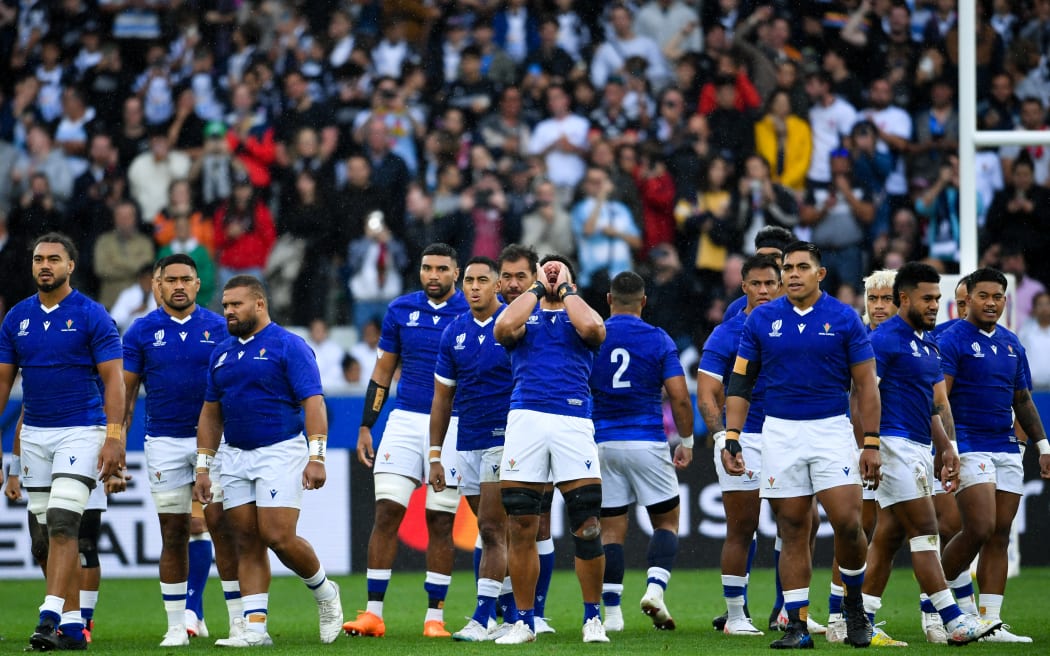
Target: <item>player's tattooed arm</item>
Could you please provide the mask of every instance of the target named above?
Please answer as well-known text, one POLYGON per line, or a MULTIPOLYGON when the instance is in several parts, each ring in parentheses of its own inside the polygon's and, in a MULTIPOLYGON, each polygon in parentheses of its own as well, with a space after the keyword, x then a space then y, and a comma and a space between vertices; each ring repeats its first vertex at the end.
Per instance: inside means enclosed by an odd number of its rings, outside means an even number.
POLYGON ((1022 428, 1029 437, 1030 443, 1036 443, 1046 439, 1046 433, 1042 422, 1029 390, 1023 389, 1015 392, 1013 406, 1016 417, 1022 428))
POLYGON ((725 403, 724 388, 720 381, 698 370, 697 379, 697 403, 700 414, 707 428, 709 437, 724 429, 722 414, 722 409, 725 403))
POLYGON ((948 440, 954 442, 956 438, 954 422, 953 416, 948 398, 946 384, 942 383, 938 383, 934 385, 934 397, 933 414, 939 417, 948 440))

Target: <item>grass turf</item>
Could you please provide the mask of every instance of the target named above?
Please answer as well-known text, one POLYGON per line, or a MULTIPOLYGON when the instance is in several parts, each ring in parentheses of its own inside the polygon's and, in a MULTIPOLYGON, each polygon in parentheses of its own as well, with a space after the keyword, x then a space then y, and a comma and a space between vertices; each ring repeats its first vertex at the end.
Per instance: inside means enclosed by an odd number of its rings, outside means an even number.
MULTIPOLYGON (((717 570, 676 570, 666 598, 679 630, 672 632, 656 632, 636 607, 645 583, 644 571, 627 572, 624 602, 626 631, 612 635, 610 645, 581 645, 579 629, 582 613, 578 586, 571 571, 556 571, 546 612, 558 634, 540 636, 536 644, 523 647, 537 654, 555 654, 566 648, 627 653, 695 654, 699 653, 766 654, 773 636, 729 638, 712 630, 710 620, 724 609, 717 570)), ((421 572, 395 572, 389 589, 385 614, 387 637, 381 639, 340 637, 334 645, 320 645, 317 636, 317 614, 311 595, 297 579, 275 578, 271 590, 269 630, 276 644, 267 654, 311 654, 355 650, 377 655, 464 655, 510 649, 494 645, 423 639, 421 634, 425 604, 421 572)), ((217 580, 209 581, 205 604, 211 639, 194 639, 189 647, 161 649, 157 646, 167 626, 156 580, 104 579, 96 616, 95 641, 90 651, 108 654, 143 653, 192 653, 211 649, 215 638, 226 636, 226 612, 217 580)), ((1034 644, 975 644, 967 649, 990 654, 1046 654, 1050 648, 1050 624, 1042 617, 1044 595, 1050 587, 1050 568, 1027 568, 1008 584, 1004 616, 1016 632, 1034 637, 1034 644)), ((894 637, 911 643, 907 653, 915 655, 943 653, 947 646, 925 644, 919 622, 917 591, 910 570, 898 568, 890 583, 878 621, 886 621, 885 630, 894 637)), ((37 607, 43 597, 42 581, 3 581, 0 585, 3 610, 0 614, 0 653, 21 653, 36 622, 37 607)), ((459 630, 474 607, 474 587, 470 571, 455 572, 445 614, 449 631, 459 630)), ((773 598, 771 571, 757 569, 752 576, 751 610, 757 626, 764 628, 773 598)), ((365 603, 364 576, 339 577, 345 615, 350 620, 365 603)), ((812 608, 815 619, 826 620, 828 571, 817 569, 811 591, 812 608)), ((853 648, 828 644, 822 636, 815 636, 817 649, 843 651, 853 648)))

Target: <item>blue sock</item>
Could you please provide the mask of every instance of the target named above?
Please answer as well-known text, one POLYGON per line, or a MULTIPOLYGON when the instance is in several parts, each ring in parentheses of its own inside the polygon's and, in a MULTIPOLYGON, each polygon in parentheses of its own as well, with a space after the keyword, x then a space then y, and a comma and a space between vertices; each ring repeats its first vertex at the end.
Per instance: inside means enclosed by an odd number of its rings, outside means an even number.
POLYGON ((204 618, 203 600, 205 587, 209 576, 213 558, 212 543, 210 539, 191 539, 188 546, 189 566, 187 582, 187 593, 186 608, 194 612, 199 620, 204 618))
POLYGON ((545 617, 545 604, 548 594, 555 566, 555 557, 553 541, 551 537, 537 542, 537 547, 539 554, 539 572, 537 580, 534 604, 534 616, 545 617))
POLYGON ((585 623, 589 620, 595 617, 601 618, 601 612, 600 614, 601 604, 599 603, 590 603, 584 602, 584 615, 583 622, 585 623))
POLYGON ((487 626, 489 619, 495 615, 496 601, 496 597, 487 597, 479 596, 476 608, 472 618, 483 626, 487 626))
POLYGON ((83 633, 84 625, 79 609, 75 611, 64 612, 61 617, 58 624, 58 629, 67 637, 78 641, 82 641, 86 638, 83 633))
POLYGON ((963 614, 958 605, 954 603, 940 610, 935 610, 940 616, 943 624, 947 625, 950 622, 963 614))
POLYGON ((428 596, 428 608, 442 608, 448 592, 451 576, 438 573, 427 570, 424 584, 424 588, 428 596))
POLYGON ((863 584, 866 566, 862 566, 859 570, 847 570, 841 567, 839 569, 843 586, 848 593, 851 589, 858 593, 863 584))
POLYGON ((678 537, 675 532, 664 529, 659 529, 654 531, 649 543, 647 554, 647 562, 650 567, 658 567, 669 572, 672 570, 678 547, 678 537))
POLYGON ((381 601, 383 600, 390 581, 389 578, 370 578, 366 578, 366 587, 369 601, 381 601))
POLYGON ((61 623, 61 615, 52 611, 41 610, 39 614, 39 624, 44 624, 49 622, 56 627, 61 623))
POLYGON ((933 613, 938 612, 933 603, 928 597, 920 599, 920 606, 921 612, 926 613, 933 613))
POLYGON ((625 561, 624 548, 622 544, 605 544, 603 548, 605 556, 605 568, 603 578, 603 583, 619 584, 623 583, 625 572, 625 561))
MULTIPOLYGON (((534 612, 533 608, 525 610, 515 609, 513 615, 511 615, 512 618, 516 617, 518 621, 523 621, 528 628, 535 633, 534 612)), ((506 614, 504 616, 505 621, 509 621, 506 614)))
MULTIPOLYGON (((512 622, 516 620, 512 619, 518 615, 518 611, 513 593, 509 593, 501 594, 498 598, 499 607, 503 618, 505 622, 512 622)), ((530 621, 534 617, 534 613, 530 609, 529 614, 530 621)), ((524 619, 520 617, 518 619, 524 619)))
POLYGON ((775 598, 774 609, 781 609, 784 605, 783 589, 780 574, 779 566, 781 551, 779 548, 774 548, 774 563, 775 585, 775 598))
POLYGON ((475 546, 473 553, 473 567, 475 582, 480 578, 480 565, 482 554, 482 548, 475 546))
POLYGON ((974 595, 974 590, 972 582, 966 584, 952 589, 952 591, 956 599, 970 597, 974 595))
POLYGON ((81 615, 83 618, 85 626, 93 619, 94 608, 87 608, 81 607, 81 615))
POLYGON ((828 599, 829 609, 829 614, 839 614, 842 612, 843 594, 843 587, 832 584, 828 599))

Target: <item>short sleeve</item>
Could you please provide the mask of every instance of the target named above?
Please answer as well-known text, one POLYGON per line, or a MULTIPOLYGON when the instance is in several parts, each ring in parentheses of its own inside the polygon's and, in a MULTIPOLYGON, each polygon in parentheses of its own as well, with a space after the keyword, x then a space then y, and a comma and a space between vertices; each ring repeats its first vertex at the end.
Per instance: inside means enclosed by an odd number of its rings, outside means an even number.
POLYGON ((724 324, 715 329, 704 345, 699 367, 700 371, 718 380, 724 384, 729 383, 726 379, 731 371, 733 354, 729 348, 724 336, 724 324))
POLYGON ((663 346, 662 368, 663 372, 663 380, 685 375, 679 359, 677 349, 669 336, 662 329, 660 333, 663 346))
POLYGON ((119 334, 115 323, 112 318, 99 307, 93 312, 92 333, 92 354, 96 364, 122 358, 123 351, 119 334))
POLYGON ((140 375, 144 374, 144 355, 142 351, 140 335, 141 331, 139 328, 140 323, 137 319, 124 335, 122 352, 123 356, 123 369, 133 374, 140 375))
POLYGON ((222 397, 221 393, 215 381, 215 376, 216 364, 220 355, 220 349, 215 349, 210 358, 206 377, 205 402, 220 402, 222 397))
POLYGON ((452 323, 444 329, 439 345, 437 361, 435 367, 435 376, 443 383, 450 386, 454 386, 458 378, 455 360, 453 354, 454 329, 457 323, 452 323))
POLYGON ((286 375, 296 401, 301 402, 310 397, 324 394, 315 354, 305 341, 298 337, 289 334, 284 365, 286 375))
POLYGON ((389 307, 383 321, 380 338, 378 344, 378 348, 383 351, 391 354, 400 355, 401 351, 400 334, 400 327, 398 323, 394 307, 389 307))
POLYGON ((848 321, 847 335, 848 341, 847 346, 848 364, 852 366, 875 358, 870 337, 859 316, 851 311, 848 321))
POLYGON ((0 325, 0 363, 18 365, 18 360, 13 337, 14 329, 14 325, 16 320, 13 313, 9 312, 0 325))
POLYGON ((957 376, 959 365, 959 356, 955 341, 950 336, 951 330, 939 336, 939 345, 941 356, 941 368, 943 376, 957 376))

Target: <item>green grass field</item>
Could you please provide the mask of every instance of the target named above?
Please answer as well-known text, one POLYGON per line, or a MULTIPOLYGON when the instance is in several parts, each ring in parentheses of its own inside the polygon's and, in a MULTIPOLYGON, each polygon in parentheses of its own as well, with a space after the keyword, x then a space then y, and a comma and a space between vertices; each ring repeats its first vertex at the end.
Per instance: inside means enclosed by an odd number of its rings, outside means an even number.
MULTIPOLYGON (((541 636, 536 644, 522 648, 537 654, 554 654, 565 648, 602 652, 688 654, 766 654, 771 637, 729 638, 712 630, 709 620, 723 610, 718 572, 710 570, 676 570, 666 599, 679 628, 674 632, 656 632, 635 605, 644 588, 644 571, 628 572, 624 607, 627 626, 625 633, 613 634, 610 645, 582 645, 579 630, 581 612, 578 587, 571 571, 556 572, 546 612, 559 633, 541 636)), ((311 596, 297 579, 276 579, 271 589, 269 630, 275 642, 273 654, 311 654, 349 650, 379 655, 466 655, 511 649, 487 643, 477 644, 425 639, 420 636, 425 605, 422 573, 395 573, 386 600, 387 637, 380 639, 341 637, 333 646, 318 644, 316 610, 311 596)), ((166 627, 156 580, 122 580, 104 580, 96 620, 95 641, 90 651, 107 654, 198 652, 211 649, 215 637, 225 637, 226 614, 217 580, 210 581, 205 602, 212 639, 195 639, 188 648, 160 650, 157 646, 166 627)), ((1050 568, 1028 568, 1009 583, 1004 615, 1017 632, 1032 636, 1036 642, 1027 645, 975 644, 966 649, 987 654, 1050 654, 1050 624, 1043 615, 1046 593, 1050 586, 1050 568)), ((916 587, 909 570, 898 570, 891 581, 879 619, 893 637, 911 642, 908 654, 941 654, 949 647, 925 644, 920 630, 916 587)), ((19 653, 28 642, 44 590, 41 581, 5 581, 1 583, 0 653, 19 653)), ((450 631, 460 629, 475 604, 471 572, 456 571, 445 611, 450 631)), ((764 623, 772 600, 771 571, 762 569, 753 573, 751 605, 757 626, 764 623)), ((365 602, 364 576, 340 577, 345 617, 352 618, 365 602)), ((827 572, 818 570, 812 594, 814 616, 822 622, 826 617, 827 572)), ((819 635, 816 649, 844 651, 853 648, 829 644, 819 635)))

